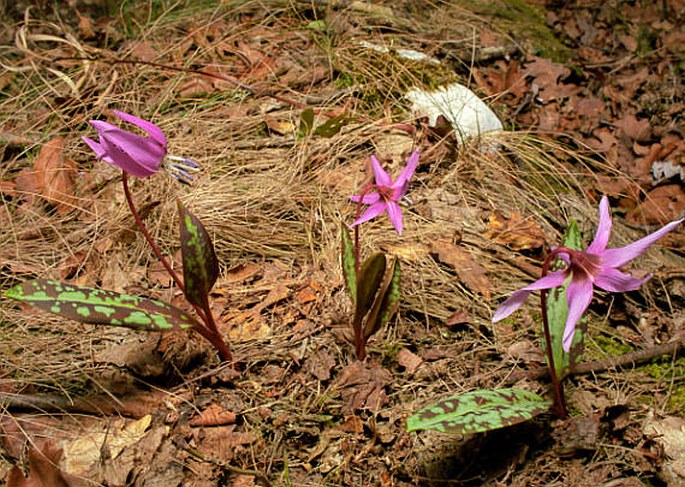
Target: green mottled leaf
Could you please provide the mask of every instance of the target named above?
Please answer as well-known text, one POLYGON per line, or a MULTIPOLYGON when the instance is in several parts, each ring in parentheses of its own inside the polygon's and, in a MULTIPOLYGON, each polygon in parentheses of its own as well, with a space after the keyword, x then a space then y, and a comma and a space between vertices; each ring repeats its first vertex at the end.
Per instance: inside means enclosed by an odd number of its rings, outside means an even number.
POLYGON ((343 114, 330 118, 325 122, 317 127, 314 131, 314 134, 322 136, 328 138, 332 137, 338 133, 347 122, 346 114, 344 112, 343 114))
POLYGON ((4 292, 6 297, 27 303, 43 310, 84 323, 120 326, 145 331, 165 331, 191 328, 197 325, 192 317, 179 309, 161 301, 109 291, 77 286, 44 279, 39 279, 24 282, 4 292))
POLYGON ((354 246, 347 227, 343 222, 342 227, 342 245, 341 262, 345 284, 352 301, 356 304, 357 296, 357 278, 355 264, 355 259, 354 246))
POLYGON ((203 307, 207 302, 209 293, 219 275, 219 267, 218 262, 211 239, 205 229, 200 220, 185 207, 179 199, 177 201, 180 223, 180 232, 185 292, 186 297, 190 303, 203 307))
POLYGON ((435 430, 447 433, 464 434, 483 432, 509 426, 526 421, 549 410, 553 402, 544 399, 533 393, 519 389, 495 389, 474 391, 442 400, 435 404, 419 411, 407 420, 407 430, 435 430))
POLYGON ((301 138, 306 136, 310 134, 313 128, 314 122, 314 112, 312 108, 308 108, 303 111, 300 117, 300 123, 298 133, 298 137, 301 138))
POLYGON ((367 319, 363 336, 367 339, 374 334, 388 322, 399 306, 400 298, 400 279, 401 275, 400 268, 400 263, 397 259, 393 259, 390 264, 390 268, 386 275, 382 285, 367 319))
POLYGON ((386 265, 386 256, 382 253, 375 253, 364 262, 360 270, 357 285, 357 296, 353 326, 356 330, 361 328, 362 321, 364 317, 369 312, 385 273, 386 265))
MULTIPOLYGON (((556 374, 560 379, 566 376, 570 367, 574 366, 578 361, 583 349, 585 334, 587 327, 587 321, 584 317, 578 322, 570 352, 565 354, 562 347, 562 341, 568 310, 566 292, 570 282, 570 278, 563 286, 550 290, 547 296, 547 312, 552 342, 552 348, 556 374)), ((576 221, 571 221, 564 235, 562 246, 575 250, 583 250, 582 236, 576 221)))

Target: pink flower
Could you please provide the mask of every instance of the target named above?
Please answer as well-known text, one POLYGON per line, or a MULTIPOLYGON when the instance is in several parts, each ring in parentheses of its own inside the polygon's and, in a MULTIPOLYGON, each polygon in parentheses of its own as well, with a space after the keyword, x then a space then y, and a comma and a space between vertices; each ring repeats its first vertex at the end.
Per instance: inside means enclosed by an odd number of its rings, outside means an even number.
POLYGON ((144 136, 126 131, 111 124, 103 121, 93 120, 89 122, 99 135, 99 143, 87 137, 82 138, 96 154, 97 158, 114 165, 136 177, 143 178, 156 173, 167 154, 167 142, 161 129, 152 123, 115 109, 113 113, 121 119, 134 125, 146 132, 150 136, 144 136))
POLYGON ((685 220, 681 219, 672 222, 655 232, 622 248, 606 248, 609 239, 612 222, 609 210, 608 198, 604 195, 599 206, 600 218, 594 239, 586 251, 578 251, 565 248, 555 248, 550 256, 557 255, 567 264, 564 270, 552 272, 531 284, 515 292, 505 301, 500 306, 491 320, 497 322, 507 317, 520 307, 532 291, 558 287, 563 285, 570 275, 571 281, 565 294, 569 308, 562 341, 564 350, 568 353, 572 343, 576 324, 588 308, 595 286, 609 292, 623 292, 635 290, 651 278, 651 274, 643 279, 638 279, 617 269, 633 260, 659 239, 672 230, 685 220))
POLYGON ((387 211, 390 220, 397 232, 401 235, 403 228, 403 222, 402 211, 399 205, 399 201, 407 192, 409 185, 409 180, 413 175, 418 165, 419 159, 419 153, 416 149, 410 157, 405 167, 395 181, 393 182, 388 174, 382 167, 375 156, 371 156, 372 165, 375 177, 375 183, 372 187, 376 192, 366 194, 351 196, 351 200, 358 203, 361 199, 362 203, 369 206, 361 216, 351 226, 366 222, 387 211))

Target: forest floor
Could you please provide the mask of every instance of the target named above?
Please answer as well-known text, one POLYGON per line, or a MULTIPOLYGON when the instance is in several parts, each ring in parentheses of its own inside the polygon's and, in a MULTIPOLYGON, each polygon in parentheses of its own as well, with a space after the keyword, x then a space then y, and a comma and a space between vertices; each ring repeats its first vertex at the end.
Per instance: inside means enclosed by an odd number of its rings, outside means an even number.
MULTIPOLYGON (((17 2, 0 13, 0 291, 38 276, 160 299, 188 308, 139 233, 125 203, 120 170, 97 160, 80 137, 96 135, 87 120, 117 121, 113 108, 153 121, 165 132, 171 154, 196 159, 204 168, 190 187, 160 175, 134 181, 131 188, 146 225, 177 268, 180 264, 176 202, 179 197, 202 221, 214 240, 221 267, 211 302, 220 329, 230 342, 236 363, 222 364, 209 344, 187 332, 151 333, 77 323, 0 300, 0 477, 11 486, 247 486, 572 485, 634 486, 685 484, 685 361, 676 345, 669 354, 571 377, 565 384, 571 419, 543 415, 527 423, 471 436, 406 431, 406 418, 440 398, 484 388, 512 386, 551 396, 549 380, 531 375, 543 367, 540 324, 533 297, 512 317, 492 325, 492 313, 511 292, 540 277, 542 261, 574 218, 588 243, 596 229, 600 196, 609 196, 614 222, 610 246, 622 246, 684 215, 685 11, 682 1, 439 1, 263 0, 115 2, 79 0, 67 2, 17 2), (402 262, 402 299, 397 315, 369 341, 367 360, 357 362, 350 339, 351 309, 340 269, 341 224, 353 222, 356 208, 349 200, 371 178, 370 156, 375 154, 394 178, 415 148, 421 159, 403 206, 405 231, 399 237, 385 215, 361 226, 363 255, 382 250, 402 262), (411 88, 431 89, 457 82, 468 87, 496 113, 505 129, 466 140, 445 122, 414 113, 405 95, 411 88), (428 57, 408 60, 404 48, 428 57)), ((681 226, 629 266, 636 276, 654 275, 640 290, 623 294, 596 293, 589 310, 584 360, 607 363, 624 354, 684 341, 685 333, 685 233, 681 226)))

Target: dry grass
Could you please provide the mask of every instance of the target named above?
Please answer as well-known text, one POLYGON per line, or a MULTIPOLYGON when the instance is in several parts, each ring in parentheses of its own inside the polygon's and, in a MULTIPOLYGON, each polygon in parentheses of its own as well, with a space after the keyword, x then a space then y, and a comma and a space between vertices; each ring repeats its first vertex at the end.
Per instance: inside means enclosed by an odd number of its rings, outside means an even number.
MULTIPOLYGON (((192 188, 183 188, 160 176, 134 183, 134 196, 141 206, 150 208, 145 221, 166 252, 176 252, 175 198, 182 198, 213 235, 224 273, 238 262, 279 260, 295 269, 313 268, 329 286, 326 299, 336 313, 345 312, 338 265, 339 223, 352 221, 355 208, 347 199, 366 178, 365 164, 371 154, 396 140, 390 122, 421 125, 408 114, 401 94, 412 85, 432 86, 464 76, 466 54, 459 58, 456 69, 402 61, 393 53, 374 52, 359 48, 357 23, 367 25, 370 42, 437 52, 446 42, 433 24, 460 15, 451 25, 465 52, 478 49, 468 37, 468 27, 479 25, 472 13, 435 4, 424 14, 425 22, 392 21, 356 11, 337 13, 323 5, 314 14, 300 2, 231 2, 205 9, 174 8, 139 25, 127 24, 132 31, 111 41, 118 46, 112 51, 93 47, 73 33, 73 26, 31 18, 12 27, 17 42, 5 38, 0 60, 11 77, 0 104, 4 157, 0 180, 13 180, 19 170, 30 165, 41 144, 58 134, 68 137, 65 155, 79 164, 78 210, 63 217, 41 204, 17 204, 20 199, 4 199, 0 215, 0 286, 3 290, 21 279, 37 276, 59 278, 70 268, 77 281, 120 290, 131 289, 153 294, 166 292, 149 286, 145 271, 154 259, 127 212, 115 169, 96 163, 78 137, 92 133, 85 122, 115 108, 152 119, 167 132, 171 153, 196 158, 205 170, 192 188), (327 108, 346 107, 352 119, 334 138, 277 136, 266 129, 263 115, 297 124, 300 110, 222 83, 216 91, 182 96, 179 88, 192 76, 142 64, 113 64, 106 59, 136 51, 125 39, 146 40, 154 52, 153 62, 212 67, 221 62, 236 65, 236 57, 214 48, 207 36, 212 27, 230 25, 239 13, 245 24, 222 35, 223 46, 260 32, 267 40, 282 30, 298 28, 298 36, 314 39, 327 79, 300 92, 283 92, 298 101, 310 96, 332 101, 316 119, 321 123, 327 108), (311 32, 301 26, 319 14, 332 17, 326 32, 311 32), (376 32, 385 21, 396 29, 390 35, 376 32), (91 59, 51 62, 54 57, 87 57, 91 59), (268 16, 261 9, 265 3, 272 7, 268 16), (187 51, 189 42, 196 42, 195 50, 187 51)), ((596 203, 588 198, 594 172, 623 177, 575 148, 536 134, 507 132, 487 136, 485 152, 478 145, 456 148, 451 140, 418 132, 415 138, 399 134, 404 144, 422 146, 422 162, 409 194, 415 204, 405 207, 406 232, 399 238, 383 217, 363 227, 364 251, 380 247, 402 256, 404 295, 399 319, 371 344, 376 349, 410 343, 414 336, 433 337, 421 344, 457 347, 469 361, 505 348, 523 336, 533 337, 536 331, 522 328, 504 336, 490 325, 491 314, 500 299, 533 278, 529 269, 540 264, 536 255, 519 255, 485 237, 486 217, 494 211, 519 214, 541 226, 549 245, 558 243, 566 221, 578 219, 588 239, 596 224, 596 203), (431 240, 453 239, 487 270, 493 294, 490 301, 468 287, 424 248, 431 240), (473 320, 456 345, 443 330, 442 321, 461 308, 468 310, 473 320)), ((26 314, 4 299, 0 305, 0 369, 16 390, 53 391, 68 395, 99 388, 91 382, 105 366, 92 358, 119 338, 102 329, 75 325, 40 314, 26 314)), ((393 385, 394 396, 417 399, 497 381, 497 364, 485 374, 465 365, 427 378, 423 385, 411 380, 393 385)), ((637 234, 617 223, 613 242, 618 245, 637 234)), ((646 262, 653 269, 670 263, 661 253, 651 252, 646 262)), ((312 392, 303 410, 312 414, 323 408, 312 392)), ((289 340, 286 330, 278 330, 270 343, 276 349, 289 340)), ((396 172, 406 152, 391 154, 396 172)), ((278 86, 278 80, 269 78, 261 84, 278 86)), ((286 53, 287 41, 274 48, 286 53)))

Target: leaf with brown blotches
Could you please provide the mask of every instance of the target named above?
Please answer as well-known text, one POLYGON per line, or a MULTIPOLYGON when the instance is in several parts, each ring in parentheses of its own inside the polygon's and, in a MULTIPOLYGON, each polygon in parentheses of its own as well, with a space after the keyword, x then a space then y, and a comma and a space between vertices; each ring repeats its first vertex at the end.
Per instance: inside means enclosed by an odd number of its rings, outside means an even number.
POLYGON ((469 289, 480 294, 488 300, 491 296, 489 280, 484 269, 474 258, 469 252, 445 240, 433 240, 431 243, 431 253, 435 254, 440 262, 447 265, 455 270, 459 278, 469 289))
POLYGON ((485 237, 514 250, 533 250, 541 248, 545 242, 545 235, 541 228, 531 219, 524 219, 522 215, 514 213, 507 217, 497 211, 488 217, 488 223, 489 230, 486 231, 485 237))

